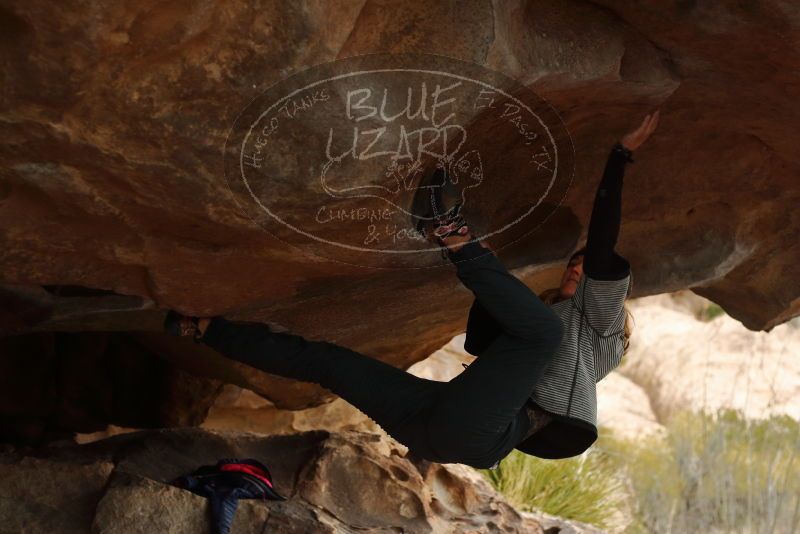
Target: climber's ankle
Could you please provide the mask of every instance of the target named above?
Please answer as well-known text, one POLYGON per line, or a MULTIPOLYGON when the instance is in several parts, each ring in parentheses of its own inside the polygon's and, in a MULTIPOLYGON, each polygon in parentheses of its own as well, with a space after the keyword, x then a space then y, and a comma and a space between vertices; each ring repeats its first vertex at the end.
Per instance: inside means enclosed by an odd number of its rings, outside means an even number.
POLYGON ((473 238, 472 234, 468 231, 465 235, 453 235, 442 239, 443 242, 448 249, 454 252, 458 251, 465 243, 469 241, 473 238))

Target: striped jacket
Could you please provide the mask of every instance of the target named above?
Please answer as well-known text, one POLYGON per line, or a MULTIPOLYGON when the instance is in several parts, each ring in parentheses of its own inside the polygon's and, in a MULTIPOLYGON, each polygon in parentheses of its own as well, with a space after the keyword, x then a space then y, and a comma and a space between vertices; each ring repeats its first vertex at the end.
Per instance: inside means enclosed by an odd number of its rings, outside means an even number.
POLYGON ((551 305, 565 325, 562 341, 552 361, 535 387, 529 400, 554 416, 552 422, 515 447, 525 453, 544 458, 564 458, 582 454, 597 438, 597 412, 596 383, 618 366, 623 353, 625 316, 624 303, 631 280, 629 267, 626 277, 616 280, 598 280, 583 274, 572 298, 551 305))

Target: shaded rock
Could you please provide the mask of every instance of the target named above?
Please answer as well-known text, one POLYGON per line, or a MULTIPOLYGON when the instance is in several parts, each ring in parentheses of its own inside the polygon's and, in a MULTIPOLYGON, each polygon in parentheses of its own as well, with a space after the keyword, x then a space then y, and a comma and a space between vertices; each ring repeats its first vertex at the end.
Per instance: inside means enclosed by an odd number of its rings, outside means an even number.
MULTIPOLYGON (((372 328, 350 330, 332 314, 313 311, 320 297, 331 302, 340 289, 371 287, 370 302, 392 303, 400 290, 408 303, 430 302, 449 293, 444 272, 427 280, 418 293, 405 287, 400 273, 375 273, 314 260, 263 233, 238 211, 224 183, 220 150, 233 117, 266 85, 314 64, 364 53, 426 50, 485 65, 514 77, 544 95, 558 109, 570 131, 578 155, 574 182, 562 204, 583 227, 569 230, 571 248, 585 231, 594 191, 611 141, 633 125, 632 117, 661 104, 663 122, 630 171, 620 249, 638 273, 634 295, 646 295, 690 286, 713 298, 750 328, 767 328, 798 313, 798 293, 785 284, 798 274, 795 240, 798 222, 793 207, 798 199, 791 123, 799 53, 791 44, 800 23, 789 4, 776 2, 763 9, 707 8, 690 2, 655 14, 641 7, 572 2, 568 9, 543 2, 473 2, 462 8, 398 2, 334 2, 307 9, 280 3, 253 15, 248 8, 229 5, 204 8, 139 7, 90 9, 79 4, 51 8, 37 2, 17 3, 4 9, 6 36, 4 64, 9 80, 0 96, 4 118, 2 217, 14 231, 3 233, 3 281, 26 285, 69 285, 102 289, 199 314, 246 310, 251 319, 276 319, 297 331, 339 341, 366 352, 379 348, 372 328)), ((426 309, 426 320, 413 325, 396 310, 382 324, 393 324, 393 338, 424 340, 424 325, 437 324, 428 353, 455 333, 455 321, 436 306, 426 309)), ((371 327, 369 307, 359 298, 339 304, 337 315, 371 327)), ((392 348, 388 360, 408 365, 423 357, 412 342, 392 348)), ((552 261, 565 260, 570 250, 553 250, 552 261)), ((446 309, 465 308, 468 300, 458 297, 446 309)), ((511 247, 499 254, 517 258, 521 251, 511 247)), ((304 202, 300 188, 287 202, 304 202)), ((506 177, 521 186, 522 176, 506 177)))
POLYGON ((104 493, 108 477, 114 468, 114 464, 104 459, 82 463, 63 462, 26 456, 12 463, 6 463, 12 459, 4 456, 0 461, 0 513, 3 530, 7 532, 46 532, 81 533, 88 532, 98 502, 104 493))
MULTIPOLYGON (((796 157, 796 95, 800 86, 800 17, 792 2, 770 1, 757 4, 681 2, 660 10, 611 2, 470 2, 462 6, 399 2, 274 3, 255 11, 247 4, 100 6, 30 0, 1 7, 0 58, 6 82, 0 90, 0 227, 0 333, 159 331, 165 307, 193 314, 273 322, 305 337, 341 344, 406 370, 462 331, 472 296, 453 275, 453 268, 373 269, 324 259, 267 233, 240 209, 226 181, 222 151, 235 116, 265 88, 308 67, 365 53, 427 51, 483 65, 512 77, 544 97, 559 112, 575 150, 574 169, 564 197, 546 205, 553 215, 536 231, 498 249, 498 254, 536 291, 555 285, 565 260, 585 237, 593 198, 610 145, 650 110, 660 106, 662 121, 627 172, 619 250, 634 266, 633 297, 687 288, 713 300, 750 330, 769 330, 800 313, 798 230, 800 226, 800 166, 796 157)), ((57 432, 100 430, 106 423, 129 426, 195 422, 213 399, 214 387, 201 402, 202 385, 193 384, 198 411, 184 407, 176 421, 147 401, 136 407, 135 383, 124 391, 123 416, 109 415, 108 388, 76 381, 97 396, 88 401, 72 390, 67 409, 56 413, 57 394, 48 362, 38 359, 0 374, 31 387, 31 399, 2 400, 0 434, 14 440, 38 440, 53 429, 43 418, 56 414, 57 432)), ((136 335, 187 372, 252 389, 282 408, 307 408, 331 402, 333 395, 319 387, 264 375, 198 349, 168 349, 165 342, 136 335)), ((497 162, 485 171, 502 178, 483 191, 475 219, 495 227, 513 219, 517 210, 502 208, 531 188, 528 174, 506 157, 515 146, 490 128, 479 127, 469 133, 497 162)), ((285 185, 287 206, 311 205, 302 154, 269 168, 285 185)), ((14 360, 38 341, 2 341, 14 360)), ((421 267, 431 267, 430 255, 418 258, 421 267)), ((77 381, 79 366, 64 373, 77 381)))
MULTIPOLYGON (((146 478, 122 472, 114 474, 106 491, 99 503, 92 524, 92 531, 106 533, 153 532, 176 533, 190 533, 209 532, 207 510, 207 499, 169 485, 146 478), (155 503, 159 504, 158 509, 154 508, 155 503)), ((242 532, 256 532, 254 523, 251 528, 242 532)))
MULTIPOLYGON (((154 532, 176 534, 211 533, 210 522, 210 509, 207 499, 171 485, 133 474, 117 471, 112 477, 107 491, 97 506, 97 511, 91 526, 93 532, 108 534, 140 532, 154 532)), ((324 512, 316 510, 303 503, 272 502, 268 503, 243 498, 239 503, 230 532, 249 534, 260 534, 267 532, 305 533, 310 532, 333 533, 349 531, 346 526, 324 512)))
POLYGON ((515 511, 476 470, 457 464, 417 464, 407 459, 405 447, 381 435, 358 432, 329 433, 320 431, 273 437, 244 433, 218 433, 195 428, 132 432, 87 444, 33 449, 6 448, 0 455, 1 484, 7 494, 14 488, 26 488, 18 499, 3 499, 2 518, 14 518, 20 530, 74 532, 208 532, 208 502, 203 498, 167 483, 174 478, 224 457, 251 457, 263 461, 273 474, 276 490, 289 499, 285 501, 240 500, 233 532, 257 532, 264 526, 270 532, 352 532, 368 529, 375 532, 431 532, 474 533, 492 531, 530 533, 543 532, 538 521, 515 511))
POLYGON ((71 437, 74 431, 89 433, 103 429, 109 424, 138 428, 195 425, 202 421, 222 385, 218 380, 195 376, 173 365, 137 342, 133 337, 120 333, 93 333, 41 332, 0 338, 0 440, 31 444, 71 437))

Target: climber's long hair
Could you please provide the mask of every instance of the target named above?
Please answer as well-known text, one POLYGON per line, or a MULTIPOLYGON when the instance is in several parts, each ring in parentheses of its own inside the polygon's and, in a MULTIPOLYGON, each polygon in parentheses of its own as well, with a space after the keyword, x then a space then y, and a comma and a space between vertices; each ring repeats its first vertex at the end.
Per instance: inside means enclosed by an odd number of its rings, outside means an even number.
MULTIPOLYGON (((626 296, 626 301, 623 305, 626 315, 624 329, 623 356, 627 353, 630 343, 630 338, 632 331, 634 322, 632 313, 627 305, 627 299, 631 292, 633 285, 633 278, 631 275, 631 278, 626 296)), ((544 291, 537 296, 547 305, 552 305, 566 299, 560 295, 560 288, 551 288, 544 291)))

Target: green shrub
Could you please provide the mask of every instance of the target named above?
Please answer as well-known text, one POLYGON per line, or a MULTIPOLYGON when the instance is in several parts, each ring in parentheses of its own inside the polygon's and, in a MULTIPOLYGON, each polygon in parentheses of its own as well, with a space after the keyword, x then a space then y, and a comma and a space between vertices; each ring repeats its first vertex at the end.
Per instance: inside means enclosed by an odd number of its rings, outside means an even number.
POLYGON ((666 439, 654 437, 633 442, 620 440, 602 434, 595 447, 604 449, 627 473, 636 503, 633 522, 625 532, 718 532, 785 533, 800 531, 800 424, 786 415, 760 420, 746 420, 739 411, 722 410, 713 415, 682 412, 668 422, 666 439))
POLYGON ((726 314, 722 307, 714 303, 709 303, 706 307, 701 310, 697 315, 697 319, 706 322, 713 320, 715 318, 726 314))
POLYGON ((501 462, 497 470, 478 470, 517 508, 524 511, 537 510, 565 518, 592 524, 602 529, 616 529, 620 523, 627 524, 626 533, 678 533, 711 532, 783 533, 800 532, 800 423, 788 416, 774 416, 768 419, 746 420, 738 410, 720 410, 714 415, 681 411, 666 424, 666 437, 651 436, 634 441, 615 438, 607 428, 601 428, 597 443, 581 456, 563 460, 541 460, 515 450, 501 462))
POLYGON ((520 511, 541 511, 564 518, 592 524, 602 529, 612 528, 619 509, 627 505, 627 496, 615 463, 603 451, 591 449, 578 457, 560 460, 543 460, 515 450, 503 459, 496 470, 478 469, 499 492, 503 494, 520 511))

